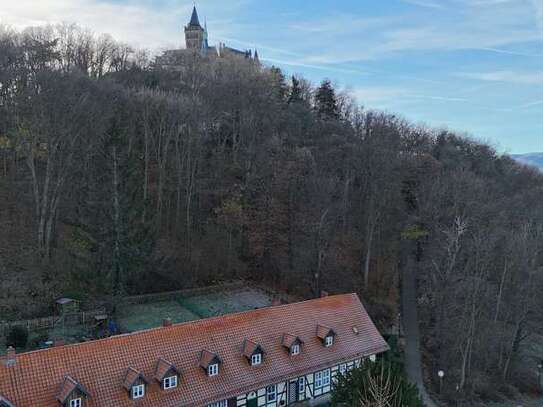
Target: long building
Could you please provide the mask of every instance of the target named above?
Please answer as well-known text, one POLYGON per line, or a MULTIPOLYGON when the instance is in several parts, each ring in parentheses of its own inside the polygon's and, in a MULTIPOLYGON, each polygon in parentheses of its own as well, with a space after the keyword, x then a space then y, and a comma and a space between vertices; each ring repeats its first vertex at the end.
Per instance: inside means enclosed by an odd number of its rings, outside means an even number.
POLYGON ((173 325, 77 344, 18 354, 11 349, 0 365, 0 407, 115 407, 120 406, 165 407, 198 406, 225 407, 281 407, 300 401, 318 399, 331 391, 336 376, 388 350, 388 346, 372 322, 356 294, 344 294, 284 305, 273 306, 239 313, 173 325))

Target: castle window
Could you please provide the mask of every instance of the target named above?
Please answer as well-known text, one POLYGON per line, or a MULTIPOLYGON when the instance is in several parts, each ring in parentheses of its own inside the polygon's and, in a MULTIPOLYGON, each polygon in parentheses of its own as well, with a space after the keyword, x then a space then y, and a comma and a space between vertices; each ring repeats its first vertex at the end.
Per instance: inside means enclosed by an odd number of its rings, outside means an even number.
POLYGON ((131 396, 134 399, 136 399, 144 397, 145 393, 145 385, 143 384, 139 384, 141 385, 136 385, 132 387, 131 396))

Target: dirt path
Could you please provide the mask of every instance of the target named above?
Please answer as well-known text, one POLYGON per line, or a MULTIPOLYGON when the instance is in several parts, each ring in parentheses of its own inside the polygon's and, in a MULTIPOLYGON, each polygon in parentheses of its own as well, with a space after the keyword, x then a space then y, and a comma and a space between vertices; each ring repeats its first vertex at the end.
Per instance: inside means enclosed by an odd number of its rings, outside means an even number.
POLYGON ((418 388, 423 400, 427 407, 437 407, 437 405, 429 396, 425 388, 422 376, 421 356, 420 347, 420 336, 418 320, 416 284, 416 277, 413 265, 409 264, 403 267, 402 282, 402 322, 406 341, 405 356, 405 364, 407 375, 411 382, 416 384, 418 388))

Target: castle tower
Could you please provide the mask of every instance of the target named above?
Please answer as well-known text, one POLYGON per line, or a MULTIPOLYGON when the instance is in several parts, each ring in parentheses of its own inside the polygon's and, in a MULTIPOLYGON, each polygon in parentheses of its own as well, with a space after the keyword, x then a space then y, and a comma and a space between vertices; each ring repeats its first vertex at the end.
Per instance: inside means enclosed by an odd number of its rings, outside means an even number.
POLYGON ((198 16, 197 11, 195 6, 194 6, 190 22, 184 29, 185 35, 186 48, 189 49, 198 51, 202 50, 204 43, 204 38, 205 30, 201 27, 198 16))

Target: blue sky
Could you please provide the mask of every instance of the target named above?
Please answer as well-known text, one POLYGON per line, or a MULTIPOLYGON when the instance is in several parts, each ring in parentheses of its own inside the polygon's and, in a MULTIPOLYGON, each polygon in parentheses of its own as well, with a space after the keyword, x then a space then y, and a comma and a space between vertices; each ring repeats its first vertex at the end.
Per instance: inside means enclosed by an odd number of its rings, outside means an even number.
MULTIPOLYGON (((278 65, 288 73, 300 73, 315 83, 326 77, 353 94, 363 106, 398 113, 415 122, 462 131, 493 144, 501 151, 516 153, 543 151, 543 0, 347 0, 339 1, 317 0, 308 1, 294 0, 200 0, 197 4, 201 19, 207 18, 211 44, 220 41, 239 48, 256 48, 267 63, 278 65)), ((76 22, 97 32, 107 32, 136 46, 157 50, 183 45, 182 27, 189 19, 192 1, 169 0, 0 0, 0 21, 19 28, 27 25, 61 21, 76 22)))

